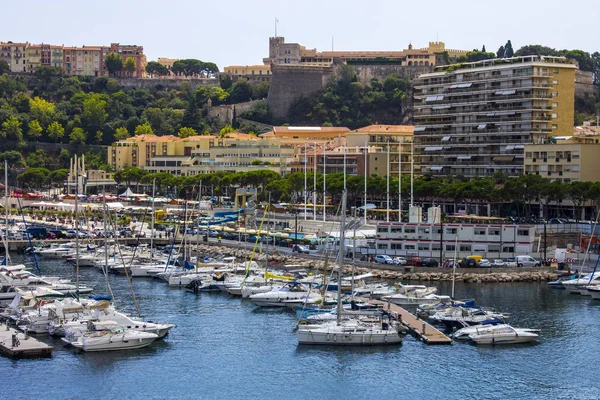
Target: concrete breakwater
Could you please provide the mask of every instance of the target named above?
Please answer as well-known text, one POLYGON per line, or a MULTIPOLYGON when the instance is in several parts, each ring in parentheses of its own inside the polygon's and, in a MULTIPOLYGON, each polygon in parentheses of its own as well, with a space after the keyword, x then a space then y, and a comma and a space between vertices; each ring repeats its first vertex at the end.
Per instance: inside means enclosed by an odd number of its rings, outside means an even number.
MULTIPOLYGON (((513 268, 506 268, 496 272, 492 272, 488 269, 471 269, 467 272, 456 271, 455 280, 461 282, 486 283, 509 282, 541 282, 554 281, 558 279, 558 275, 551 270, 537 268, 533 269, 513 268)), ((452 270, 447 268, 426 268, 427 271, 420 272, 418 267, 413 272, 406 272, 382 269, 386 267, 394 268, 394 266, 388 266, 380 264, 375 264, 365 267, 365 263, 359 263, 362 265, 355 268, 355 274, 371 273, 376 277, 389 280, 432 281, 452 281, 452 270)), ((312 256, 308 257, 297 255, 259 253, 257 252, 252 260, 262 263, 266 262, 272 265, 287 265, 296 268, 306 268, 316 272, 323 269, 324 262, 312 256)), ((200 255, 217 256, 223 255, 234 256, 240 261, 249 260, 252 250, 241 248, 233 248, 209 244, 209 245, 198 245, 196 249, 200 255)), ((336 261, 332 260, 328 265, 327 270, 331 272, 338 267, 336 261)), ((350 274, 353 266, 347 262, 344 267, 344 274, 350 274)))

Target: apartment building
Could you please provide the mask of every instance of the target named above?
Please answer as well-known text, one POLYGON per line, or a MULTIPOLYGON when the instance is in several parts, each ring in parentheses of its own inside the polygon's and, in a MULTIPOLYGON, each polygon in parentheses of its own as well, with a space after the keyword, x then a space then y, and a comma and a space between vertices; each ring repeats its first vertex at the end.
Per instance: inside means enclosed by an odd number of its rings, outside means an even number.
POLYGON ((576 135, 568 137, 555 137, 545 143, 525 145, 525 174, 535 174, 551 180, 566 183, 578 181, 585 181, 600 182, 600 136, 591 136, 576 135))
POLYGON ((421 173, 436 176, 490 176, 499 171, 512 176, 522 175, 524 168, 524 146, 531 143, 539 143, 552 136, 565 136, 571 134, 574 117, 574 77, 577 66, 563 57, 527 56, 492 60, 438 67, 431 73, 422 74, 415 82, 415 147, 416 159, 421 166, 421 173))
MULTIPOLYGON (((117 53, 121 55, 124 61, 128 58, 132 58, 135 62, 136 68, 130 75, 127 71, 123 71, 123 76, 134 77, 140 78, 145 76, 145 70, 147 63, 147 59, 143 51, 143 46, 133 45, 125 45, 118 43, 111 43, 107 53, 117 53)), ((103 63, 103 74, 107 75, 108 73, 103 63)))
MULTIPOLYGON (((346 143, 348 148, 368 148, 367 172, 368 176, 375 174, 380 175, 385 175, 390 174, 396 176, 400 173, 405 174, 410 174, 413 165, 412 158, 413 148, 414 126, 410 125, 372 125, 352 131, 346 134, 346 143), (389 170, 388 167, 388 158, 389 160, 389 170)), ((359 173, 364 176, 364 171, 359 173)))
POLYGON ((15 43, 8 41, 10 42, 0 42, 0 59, 4 61, 9 65, 10 71, 11 73, 27 72, 26 58, 26 50, 30 43, 15 43))

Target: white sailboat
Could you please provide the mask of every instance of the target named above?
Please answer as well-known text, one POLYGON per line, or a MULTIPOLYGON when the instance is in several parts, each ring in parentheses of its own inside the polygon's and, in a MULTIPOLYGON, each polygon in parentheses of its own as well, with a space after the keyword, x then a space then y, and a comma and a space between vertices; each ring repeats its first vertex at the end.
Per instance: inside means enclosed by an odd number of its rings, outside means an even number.
MULTIPOLYGON (((342 315, 343 311, 341 298, 342 294, 341 285, 338 285, 337 312, 337 319, 335 322, 321 325, 307 325, 299 326, 297 332, 298 344, 353 345, 363 346, 371 345, 398 344, 402 342, 402 338, 399 334, 397 327, 398 321, 392 321, 388 313, 386 321, 382 315, 379 323, 365 323, 358 319, 342 320, 342 315)), ((346 203, 346 191, 345 187, 342 196, 342 205, 340 231, 340 241, 338 259, 338 282, 342 282, 342 273, 344 262, 345 225, 346 203)))
POLYGON ((97 351, 104 351, 125 350, 141 348, 149 345, 155 341, 159 336, 153 333, 130 330, 120 325, 114 321, 104 321, 100 322, 90 322, 88 331, 73 340, 71 337, 61 338, 64 342, 82 350, 90 352, 97 351))

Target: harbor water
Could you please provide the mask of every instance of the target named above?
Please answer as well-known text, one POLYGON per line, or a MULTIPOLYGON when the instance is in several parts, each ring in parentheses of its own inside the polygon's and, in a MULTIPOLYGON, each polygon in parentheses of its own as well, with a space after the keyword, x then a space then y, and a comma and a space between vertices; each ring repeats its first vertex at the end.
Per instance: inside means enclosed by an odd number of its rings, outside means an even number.
MULTIPOLYGON (((45 336, 39 338, 55 346, 53 357, 47 359, 19 360, 0 358, 1 398, 10 399, 278 399, 551 399, 599 399, 600 389, 596 364, 600 350, 600 301, 547 288, 545 283, 456 284, 456 298, 473 298, 481 305, 492 306, 511 315, 509 322, 514 326, 541 329, 539 341, 534 344, 491 347, 460 343, 444 346, 428 346, 408 335, 401 346, 343 348, 297 345, 294 313, 283 310, 260 309, 249 302, 223 293, 205 293, 196 295, 151 279, 135 279, 133 285, 141 313, 148 320, 178 324, 167 337, 146 348, 130 351, 86 353, 63 347, 60 340, 45 336)), ((109 280, 120 310, 136 315, 134 303, 125 277, 110 275, 109 280)), ((39 260, 42 274, 74 277, 74 267, 61 260, 39 260)), ((95 294, 106 294, 104 276, 95 268, 80 269, 81 282, 96 286, 95 294)), ((450 294, 451 283, 438 283, 439 294, 450 294)), ((32 259, 13 256, 13 262, 30 264, 32 259)))

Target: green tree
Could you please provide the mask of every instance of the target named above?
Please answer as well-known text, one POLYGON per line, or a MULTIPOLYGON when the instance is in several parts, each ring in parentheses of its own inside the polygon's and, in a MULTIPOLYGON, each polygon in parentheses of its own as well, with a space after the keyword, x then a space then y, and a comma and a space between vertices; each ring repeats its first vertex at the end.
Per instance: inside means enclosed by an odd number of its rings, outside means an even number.
POLYGON ((10 68, 9 64, 5 61, 4 60, 0 60, 0 75, 9 73, 10 72, 10 68))
POLYGON ((30 139, 36 142, 41 136, 43 130, 41 126, 37 120, 33 120, 29 123, 28 128, 28 132, 27 134, 29 138, 30 139))
POLYGON ((55 121, 48 125, 47 132, 49 137, 55 142, 60 142, 64 136, 65 132, 64 128, 59 122, 55 121))
POLYGON ((148 74, 152 77, 157 76, 166 76, 170 75, 170 72, 167 67, 159 63, 154 61, 149 61, 151 62, 148 62, 145 69, 148 74))
POLYGON ((65 167, 68 166, 71 157, 68 150, 64 148, 61 149, 61 150, 58 158, 61 165, 61 166, 65 167))
POLYGON ((26 160, 27 167, 34 168, 45 167, 48 163, 49 159, 47 153, 42 149, 38 149, 34 152, 30 153, 26 160))
POLYGON ((127 73, 128 76, 133 76, 133 74, 136 70, 136 63, 134 59, 130 57, 129 57, 124 61, 123 66, 123 68, 127 73))
POLYGON ((3 122, 1 131, 0 138, 4 139, 19 141, 23 140, 22 130, 21 128, 22 124, 17 117, 11 115, 7 120, 3 122))
POLYGON ((75 127, 72 131, 69 136, 69 143, 75 145, 82 145, 86 143, 87 135, 87 134, 83 129, 79 127, 75 127))
POLYGON ((47 179, 48 183, 53 186, 58 187, 62 187, 66 181, 69 173, 69 170, 65 168, 61 169, 58 169, 50 173, 47 179))
POLYGON ((30 188, 42 188, 47 181, 50 171, 45 168, 30 168, 17 176, 17 180, 24 186, 30 188))
POLYGON ((108 116, 106 112, 106 106, 107 102, 103 99, 101 95, 97 93, 94 93, 87 96, 87 97, 83 102, 83 111, 80 118, 81 118, 82 128, 89 132, 95 131, 101 129, 108 116))
POLYGON ((30 100, 30 114, 32 118, 38 120, 42 126, 46 126, 54 119, 55 115, 55 105, 51 102, 37 96, 30 100))
POLYGON ((0 153, 0 162, 2 162, 7 161, 10 169, 10 167, 14 167, 21 168, 25 166, 25 165, 22 154, 18 151, 14 150, 10 150, 2 153, 0 153))
POLYGON ((130 137, 130 135, 128 129, 125 127, 119 127, 115 129, 114 139, 117 141, 126 139, 130 137))
POLYGON ((102 144, 103 140, 103 132, 101 130, 97 130, 99 131, 96 131, 95 137, 94 139, 96 144, 102 144))
POLYGON ((499 58, 504 58, 505 50, 504 46, 500 46, 496 53, 496 57, 499 58))
POLYGON ((137 126, 136 126, 134 134, 135 136, 144 135, 153 135, 155 134, 152 128, 149 123, 145 123, 137 126))
POLYGON ((511 40, 508 40, 504 47, 505 49, 505 53, 504 57, 506 58, 510 58, 514 56, 514 53, 512 45, 511 40))
POLYGON ((231 103, 239 103, 249 101, 252 97, 252 87, 247 80, 241 79, 236 82, 232 87, 230 92, 229 101, 231 103))
POLYGON ((188 127, 183 127, 179 129, 178 136, 180 138, 185 138, 198 135, 198 132, 192 128, 188 127))
POLYGON ((123 60, 122 56, 118 53, 109 53, 105 59, 105 65, 110 75, 114 77, 117 76, 117 73, 120 73, 123 68, 123 60))
POLYGON ((219 133, 219 137, 223 138, 224 137, 228 134, 231 133, 235 133, 236 131, 234 128, 229 125, 227 125, 221 129, 219 133))

